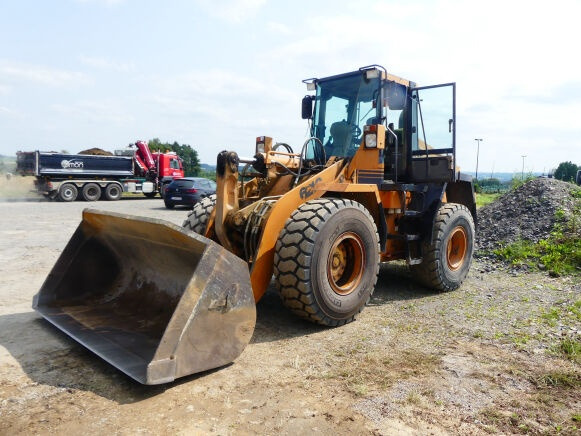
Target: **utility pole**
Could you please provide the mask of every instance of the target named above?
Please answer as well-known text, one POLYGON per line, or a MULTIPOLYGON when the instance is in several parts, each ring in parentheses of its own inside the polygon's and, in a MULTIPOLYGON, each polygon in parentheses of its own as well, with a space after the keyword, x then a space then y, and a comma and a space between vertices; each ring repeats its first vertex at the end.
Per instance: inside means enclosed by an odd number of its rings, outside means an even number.
POLYGON ((524 164, 525 158, 528 156, 524 155, 521 155, 522 159, 522 165, 521 176, 521 180, 525 181, 524 180, 524 164))
POLYGON ((478 180, 478 170, 479 152, 479 146, 481 141, 483 141, 483 139, 481 138, 475 138, 475 141, 477 141, 477 153, 476 170, 476 180, 478 180))

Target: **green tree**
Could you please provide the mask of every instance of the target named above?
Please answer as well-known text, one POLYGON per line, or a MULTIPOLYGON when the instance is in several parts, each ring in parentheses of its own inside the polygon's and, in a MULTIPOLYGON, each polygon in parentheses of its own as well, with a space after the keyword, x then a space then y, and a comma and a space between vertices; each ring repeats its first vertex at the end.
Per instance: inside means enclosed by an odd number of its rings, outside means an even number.
POLYGON ((502 184, 500 180, 496 178, 485 178, 487 179, 482 179, 478 181, 480 189, 480 192, 489 193, 497 193, 501 191, 506 189, 502 184))
POLYGON ((200 172, 200 163, 197 151, 187 144, 179 144, 176 140, 172 143, 162 142, 157 138, 153 138, 147 142, 151 151, 161 150, 162 152, 173 151, 182 159, 185 176, 198 176, 200 172))
POLYGON ((554 177, 561 180, 568 181, 574 181, 576 176, 577 171, 579 168, 577 165, 569 161, 560 163, 556 170, 555 169, 554 177))

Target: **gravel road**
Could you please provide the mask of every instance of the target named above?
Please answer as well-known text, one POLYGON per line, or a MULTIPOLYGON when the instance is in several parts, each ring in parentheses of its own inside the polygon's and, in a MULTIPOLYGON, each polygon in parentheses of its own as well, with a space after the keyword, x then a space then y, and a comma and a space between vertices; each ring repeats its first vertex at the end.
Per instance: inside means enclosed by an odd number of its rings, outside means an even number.
MULTIPOLYGON (((456 292, 438 294, 416 285, 403 265, 382 266, 373 300, 356 321, 338 329, 321 328, 300 320, 287 312, 271 289, 258 305, 258 320, 253 340, 239 359, 225 368, 185 378, 165 386, 149 387, 138 385, 48 324, 31 309, 31 301, 77 226, 87 202, 3 201, 0 205, 0 434, 88 433, 93 434, 207 434, 439 434, 536 433, 575 433, 581 418, 579 361, 559 350, 566 340, 578 341, 581 324, 579 316, 581 289, 578 279, 536 273, 518 274, 476 261, 466 283, 456 292)), ((161 199, 138 198, 90 204, 95 208, 164 219, 181 226, 187 210, 166 210, 161 199)))

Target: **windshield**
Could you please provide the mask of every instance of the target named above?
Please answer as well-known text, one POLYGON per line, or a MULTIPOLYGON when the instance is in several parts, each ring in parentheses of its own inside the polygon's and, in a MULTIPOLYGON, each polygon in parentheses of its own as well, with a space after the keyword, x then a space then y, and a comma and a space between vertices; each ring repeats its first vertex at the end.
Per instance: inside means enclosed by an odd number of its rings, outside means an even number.
POLYGON ((353 156, 360 144, 363 129, 366 124, 376 124, 381 123, 381 114, 378 110, 380 98, 380 78, 366 79, 364 73, 356 73, 318 82, 317 87, 313 129, 312 135, 320 139, 324 145, 327 157, 332 156, 348 157, 353 156))

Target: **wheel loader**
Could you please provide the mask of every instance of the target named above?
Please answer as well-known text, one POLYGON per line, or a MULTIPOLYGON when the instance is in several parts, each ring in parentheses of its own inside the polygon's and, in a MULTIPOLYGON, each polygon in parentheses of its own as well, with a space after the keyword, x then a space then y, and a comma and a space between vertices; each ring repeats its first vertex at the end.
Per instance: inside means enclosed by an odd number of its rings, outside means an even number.
POLYGON ((216 161, 217 194, 197 203, 181 227, 158 220, 89 209, 34 300, 32 306, 53 324, 141 384, 157 384, 225 365, 236 359, 252 338, 256 316, 255 306, 267 290, 273 278, 284 305, 300 317, 324 326, 339 326, 352 321, 365 306, 375 289, 380 262, 404 260, 421 283, 440 292, 458 289, 468 272, 473 252, 476 212, 472 179, 460 172, 456 162, 455 83, 423 87, 387 72, 385 68, 373 64, 345 74, 305 80, 309 94, 302 99, 301 111, 311 134, 297 150, 266 136, 257 136, 253 158, 243 157, 232 151, 220 152, 216 161))

